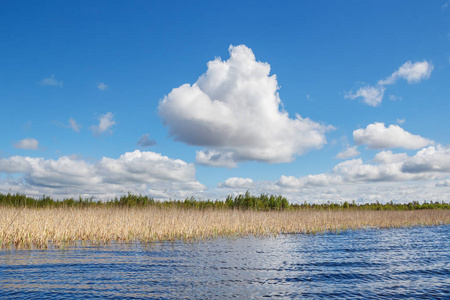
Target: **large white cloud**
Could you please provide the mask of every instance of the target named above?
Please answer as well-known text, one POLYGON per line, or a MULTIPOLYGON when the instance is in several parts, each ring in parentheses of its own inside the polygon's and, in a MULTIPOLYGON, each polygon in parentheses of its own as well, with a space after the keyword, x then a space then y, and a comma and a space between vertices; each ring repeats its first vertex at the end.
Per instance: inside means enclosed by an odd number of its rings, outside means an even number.
POLYGON ((94 167, 83 161, 77 160, 67 156, 59 158, 58 160, 46 160, 42 158, 35 158, 18 156, 14 156, 7 159, 4 158, 0 159, 0 172, 13 173, 21 173, 25 175, 25 181, 32 185, 39 186, 57 187, 60 186, 78 186, 98 184, 100 181, 98 177, 95 173, 94 167))
POLYGON ((333 168, 333 173, 342 177, 345 182, 365 182, 388 181, 397 181, 412 180, 425 179, 429 176, 423 176, 420 174, 415 175, 403 173, 401 169, 403 164, 399 162, 375 165, 363 163, 362 159, 353 159, 340 163, 333 168))
POLYGON ((142 152, 137 150, 133 152, 128 152, 122 155, 117 159, 104 157, 96 164, 97 173, 101 174, 104 181, 108 182, 117 183, 131 182, 140 183, 151 183, 161 181, 173 181, 182 182, 195 180, 195 168, 193 164, 189 164, 179 159, 171 159, 158 153, 150 152, 142 152))
POLYGON ((293 161, 297 155, 301 155, 312 149, 319 149, 326 143, 325 132, 332 128, 296 115, 294 119, 289 117, 288 113, 280 109, 282 103, 277 92, 279 87, 275 75, 270 75, 270 64, 256 61, 253 51, 244 45, 229 48, 230 58, 224 61, 219 58, 209 62, 207 71, 193 85, 185 84, 172 90, 159 104, 159 113, 175 139, 191 145, 208 147, 206 151, 197 152, 197 158, 199 163, 215 166, 234 166, 238 161, 251 160, 276 163, 293 161))
POLYGON ((450 173, 450 147, 446 147, 439 145, 435 146, 431 146, 418 151, 416 155, 410 158, 406 159, 402 167, 402 171, 410 173, 433 172, 441 172, 450 173))
POLYGON ((377 153, 373 161, 377 164, 368 164, 359 159, 348 160, 338 164, 333 168, 331 173, 325 173, 297 178, 292 176, 281 176, 277 183, 282 186, 288 186, 303 187, 309 185, 314 185, 314 181, 321 183, 315 185, 332 186, 341 183, 376 182, 387 182, 441 179, 446 176, 450 175, 450 147, 439 146, 432 146, 419 150, 414 156, 410 157, 405 153, 392 153, 392 151, 384 151, 377 153))
POLYGON ((190 196, 207 188, 195 179, 195 166, 178 159, 172 159, 154 152, 142 152, 138 150, 132 152, 128 152, 116 159, 104 157, 96 163, 90 163, 86 161, 67 156, 61 157, 57 160, 16 156, 0 159, 0 173, 18 174, 22 176, 7 181, 0 182, 0 192, 6 192, 10 189, 23 193, 29 192, 35 195, 43 194, 67 197, 81 195, 96 195, 103 198, 108 196, 113 196, 127 191, 151 195, 165 195, 165 198, 190 196))
POLYGON ((376 122, 368 125, 365 129, 358 129, 353 132, 353 136, 355 143, 359 145, 366 144, 369 148, 374 149, 398 148, 411 149, 418 149, 433 144, 434 142, 418 135, 414 135, 406 131, 397 125, 391 125, 386 128, 384 123, 376 122))

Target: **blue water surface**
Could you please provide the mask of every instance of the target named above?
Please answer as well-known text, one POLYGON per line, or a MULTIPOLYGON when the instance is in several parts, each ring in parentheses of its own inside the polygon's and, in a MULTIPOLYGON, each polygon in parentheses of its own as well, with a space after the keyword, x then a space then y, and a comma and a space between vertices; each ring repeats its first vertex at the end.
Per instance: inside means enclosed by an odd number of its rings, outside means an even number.
POLYGON ((99 246, 74 245, 63 249, 30 250, 20 249, 0 250, 0 299, 140 299, 144 298, 167 299, 213 299, 236 298, 240 299, 274 297, 279 298, 334 299, 450 299, 450 225, 434 227, 419 227, 399 229, 372 229, 313 235, 293 234, 267 238, 249 237, 233 239, 217 239, 191 242, 115 243, 99 246))

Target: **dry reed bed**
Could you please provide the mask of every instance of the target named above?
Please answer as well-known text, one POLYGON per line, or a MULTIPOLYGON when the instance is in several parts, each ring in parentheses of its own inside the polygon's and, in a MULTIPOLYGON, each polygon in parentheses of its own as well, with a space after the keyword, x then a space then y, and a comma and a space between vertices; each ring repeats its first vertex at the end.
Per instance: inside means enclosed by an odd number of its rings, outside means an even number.
POLYGON ((140 241, 140 242, 213 238, 218 236, 231 237, 250 235, 263 236, 290 233, 315 233, 327 231, 336 232, 344 230, 373 227, 378 228, 450 224, 450 210, 380 211, 348 210, 328 211, 306 210, 273 212, 230 210, 161 209, 152 207, 130 209, 120 208, 58 208, 40 209, 0 208, 0 247, 32 247, 45 248, 50 244, 58 246, 79 241, 97 244, 113 241, 140 241))

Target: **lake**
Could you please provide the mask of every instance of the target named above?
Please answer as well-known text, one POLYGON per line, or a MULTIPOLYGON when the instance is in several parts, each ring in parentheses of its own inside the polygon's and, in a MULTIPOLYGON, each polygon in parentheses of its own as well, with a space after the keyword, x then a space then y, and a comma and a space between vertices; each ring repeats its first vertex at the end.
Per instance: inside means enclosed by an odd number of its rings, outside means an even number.
POLYGON ((230 239, 223 238, 190 242, 158 242, 146 244, 134 243, 114 243, 100 246, 78 245, 58 249, 32 250, 20 249, 0 250, 0 299, 84 299, 88 298, 129 299, 154 298, 160 299, 187 298, 191 299, 256 298, 266 297, 328 299, 332 298, 373 299, 450 299, 450 225, 445 226, 392 229, 371 229, 314 235, 294 234, 263 238, 249 237, 230 239))

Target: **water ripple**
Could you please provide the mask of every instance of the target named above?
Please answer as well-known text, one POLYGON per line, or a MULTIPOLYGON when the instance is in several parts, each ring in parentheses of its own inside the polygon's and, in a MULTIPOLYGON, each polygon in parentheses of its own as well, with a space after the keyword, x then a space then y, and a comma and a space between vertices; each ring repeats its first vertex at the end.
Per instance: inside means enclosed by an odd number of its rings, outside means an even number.
POLYGON ((247 237, 240 239, 218 239, 187 243, 179 241, 143 244, 135 243, 113 243, 103 246, 75 245, 64 249, 26 250, 13 249, 0 252, 0 299, 50 298, 55 299, 145 299, 163 299, 184 298, 195 299, 252 298, 359 299, 450 299, 450 225, 434 227, 420 227, 405 229, 393 229, 349 231, 338 234, 304 235, 285 235, 274 238, 247 237))

